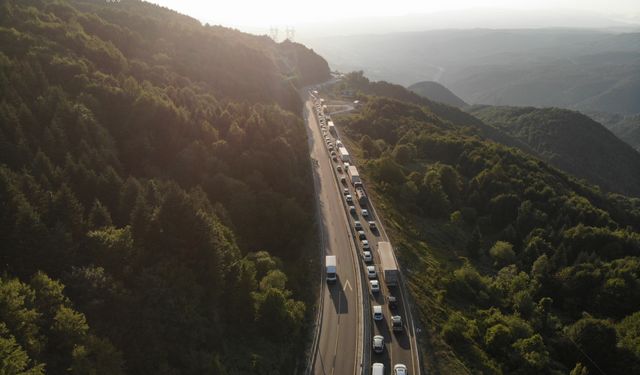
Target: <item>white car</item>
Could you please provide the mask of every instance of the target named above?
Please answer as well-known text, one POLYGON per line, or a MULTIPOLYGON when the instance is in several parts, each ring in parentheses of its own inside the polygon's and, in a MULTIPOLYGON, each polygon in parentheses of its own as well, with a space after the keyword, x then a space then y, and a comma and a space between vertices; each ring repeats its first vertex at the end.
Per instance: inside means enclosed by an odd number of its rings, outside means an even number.
POLYGON ((377 321, 383 320, 382 306, 378 305, 376 305, 372 307, 373 315, 373 319, 377 321))
POLYGON ((403 364, 396 364, 394 367, 394 375, 408 375, 408 371, 406 366, 403 364))
POLYGON ((361 243, 364 250, 369 250, 370 248, 370 246, 368 240, 362 240, 361 243))
POLYGON ((377 277, 377 273, 375 267, 376 266, 367 266, 367 275, 369 279, 376 279, 377 277))
POLYGON ((369 213, 367 209, 362 209, 361 214, 363 217, 367 218, 369 215, 369 213))
POLYGON ((346 202, 348 203, 352 203, 353 201, 353 199, 351 195, 349 194, 348 193, 345 197, 346 202))
POLYGON ((370 285, 372 294, 373 293, 378 293, 380 292, 380 288, 379 281, 377 280, 370 280, 370 285))
POLYGON ((362 257, 363 255, 363 260, 367 263, 369 263, 373 261, 373 259, 372 255, 370 251, 364 251, 362 257))
POLYGON ((362 225, 360 221, 355 221, 354 224, 354 228, 359 231, 363 229, 362 225))
POLYGON ((377 335, 373 337, 373 351, 376 353, 382 353, 384 350, 384 337, 380 335, 377 335))

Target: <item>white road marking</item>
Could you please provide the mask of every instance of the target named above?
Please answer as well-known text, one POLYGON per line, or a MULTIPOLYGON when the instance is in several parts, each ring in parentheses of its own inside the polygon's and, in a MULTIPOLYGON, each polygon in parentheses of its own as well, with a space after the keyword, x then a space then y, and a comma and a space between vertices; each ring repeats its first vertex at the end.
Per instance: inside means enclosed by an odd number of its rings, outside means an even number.
POLYGON ((347 286, 352 292, 353 290, 348 280, 345 283, 344 288, 343 286, 343 291, 346 291, 347 286))

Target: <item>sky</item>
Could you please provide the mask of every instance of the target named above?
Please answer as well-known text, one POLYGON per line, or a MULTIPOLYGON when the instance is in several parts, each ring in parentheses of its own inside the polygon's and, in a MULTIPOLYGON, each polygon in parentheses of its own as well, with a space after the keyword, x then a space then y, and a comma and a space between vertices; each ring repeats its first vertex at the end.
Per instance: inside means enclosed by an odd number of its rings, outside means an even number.
POLYGON ((599 13, 608 16, 623 17, 640 15, 640 0, 436 0, 332 0, 312 1, 290 0, 223 0, 147 0, 191 16, 205 22, 234 27, 261 27, 311 24, 315 23, 332 22, 353 18, 399 16, 414 14, 454 11, 471 9, 494 8, 519 11, 549 9, 578 10, 578 11, 599 13))

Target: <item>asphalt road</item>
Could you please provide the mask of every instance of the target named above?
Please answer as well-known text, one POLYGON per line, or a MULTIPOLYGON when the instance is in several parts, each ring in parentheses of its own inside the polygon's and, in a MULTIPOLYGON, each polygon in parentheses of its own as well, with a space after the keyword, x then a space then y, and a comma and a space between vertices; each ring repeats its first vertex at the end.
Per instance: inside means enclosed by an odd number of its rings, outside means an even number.
MULTIPOLYGON (((314 111, 313 105, 309 100, 305 106, 310 143, 311 156, 315 161, 316 185, 326 253, 338 255, 338 267, 339 283, 324 290, 323 313, 315 361, 314 374, 369 374, 371 363, 378 362, 385 363, 385 373, 391 373, 395 364, 401 363, 407 366, 410 374, 419 374, 419 366, 413 321, 406 296, 406 288, 402 284, 389 290, 384 283, 380 273, 377 247, 378 241, 390 241, 377 217, 371 202, 362 207, 356 202, 352 203, 356 208, 356 214, 348 213, 343 190, 347 188, 355 200, 355 190, 350 183, 342 162, 332 160, 326 145, 325 136, 335 145, 336 137, 321 129, 314 111), (354 222, 359 220, 371 246, 374 262, 367 263, 363 260, 360 240, 355 238, 354 222), (378 293, 371 293, 368 279, 361 272, 369 265, 375 265, 382 290, 378 293), (380 354, 373 353, 371 339, 375 335, 382 335, 385 339, 385 351, 380 354), (404 326, 404 332, 392 332, 391 315, 401 315, 404 326), (372 305, 383 305, 384 320, 373 321, 371 310, 372 305), (364 331, 357 342, 353 341, 357 334, 360 312, 359 307, 366 314, 362 320, 364 331), (398 298, 398 308, 391 311, 385 299, 390 293, 398 298), (362 280, 361 288, 367 300, 357 295, 354 280, 362 280), (371 231, 367 223, 372 219, 379 229, 371 231), (369 210, 369 217, 362 217, 362 208, 369 210), (338 181, 341 176, 347 177, 346 185, 338 181), (364 372, 358 368, 360 361, 364 361, 364 372), (342 305, 345 300, 349 308, 344 312, 342 305), (363 358, 358 357, 358 350, 364 350, 363 358), (336 166, 341 166, 344 172, 338 172, 336 166), (354 308, 355 315, 350 312, 354 308)), ((339 124, 335 124, 339 135, 339 124)), ((352 160, 353 165, 358 165, 352 160)))
POLYGON ((361 282, 355 251, 342 199, 342 194, 338 189, 336 178, 332 170, 334 166, 328 154, 311 102, 306 102, 305 113, 311 157, 314 167, 315 192, 317 197, 324 255, 337 255, 338 282, 331 284, 326 284, 322 291, 322 314, 319 329, 316 351, 313 355, 313 374, 341 375, 346 374, 359 374, 362 351, 362 300, 360 292, 361 282))

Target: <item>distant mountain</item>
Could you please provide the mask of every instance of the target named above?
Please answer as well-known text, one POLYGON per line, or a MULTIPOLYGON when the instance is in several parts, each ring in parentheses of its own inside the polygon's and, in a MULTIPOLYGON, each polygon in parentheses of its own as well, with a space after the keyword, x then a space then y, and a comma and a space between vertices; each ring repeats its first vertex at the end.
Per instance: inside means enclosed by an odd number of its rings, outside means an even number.
POLYGON ((552 165, 567 172, 596 184, 609 191, 640 197, 640 153, 618 138, 602 125, 583 114, 568 110, 554 108, 510 107, 495 107, 486 106, 472 108, 469 112, 484 122, 527 144, 552 165))
POLYGON ((589 116, 595 120, 601 123, 622 140, 624 141, 640 152, 640 115, 630 116, 626 116, 604 113, 599 113, 588 113, 589 116))
POLYGON ((408 87, 408 89, 423 97, 430 99, 430 100, 446 104, 456 107, 464 107, 468 105, 465 102, 457 96, 451 91, 440 83, 432 81, 422 81, 414 84, 408 87))
POLYGON ((640 33, 616 33, 599 30, 565 29, 497 30, 476 29, 472 30, 445 30, 316 38, 307 43, 328 60, 333 68, 344 71, 362 70, 373 80, 383 80, 407 86, 422 81, 438 81, 468 103, 499 105, 553 107, 618 113, 630 115, 640 113, 640 33))
MULTIPOLYGON (((353 18, 342 18, 324 22, 302 23, 296 25, 296 39, 306 42, 311 38, 326 36, 344 36, 370 34, 380 34, 382 29, 385 33, 416 32, 431 30, 452 30, 489 28, 494 29, 539 29, 543 28, 636 30, 640 29, 640 14, 608 14, 570 9, 559 9, 519 10, 484 7, 480 8, 442 11, 423 13, 415 13, 393 16, 368 16, 353 18)), ((251 32, 264 33, 266 29, 262 28, 251 32)), ((203 20, 215 24, 220 23, 213 20, 203 20)))
POLYGON ((402 86, 383 81, 370 81, 361 71, 346 74, 343 81, 346 86, 356 91, 357 95, 362 96, 379 96, 386 97, 426 107, 438 116, 451 122, 459 125, 463 125, 467 130, 498 143, 512 147, 518 148, 532 155, 538 154, 525 143, 508 135, 492 126, 489 126, 477 118, 466 112, 452 106, 430 100, 415 93, 402 86))

